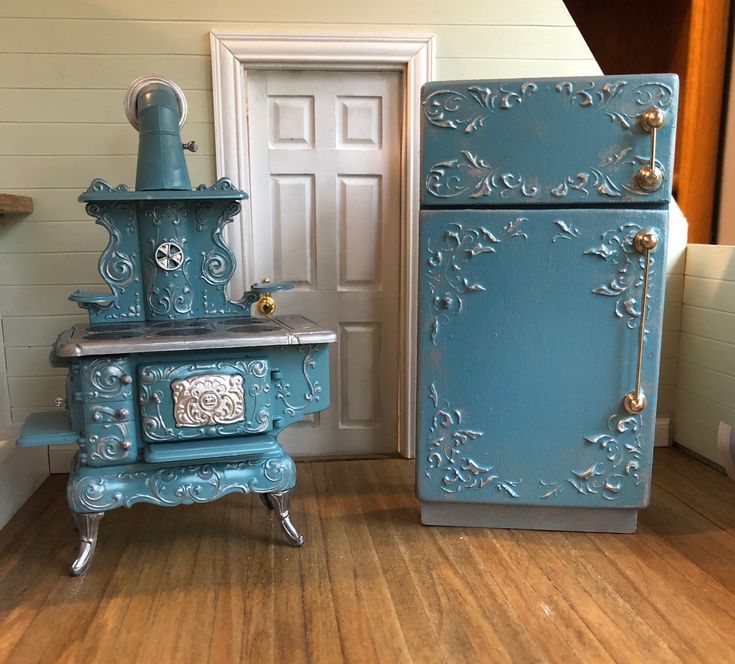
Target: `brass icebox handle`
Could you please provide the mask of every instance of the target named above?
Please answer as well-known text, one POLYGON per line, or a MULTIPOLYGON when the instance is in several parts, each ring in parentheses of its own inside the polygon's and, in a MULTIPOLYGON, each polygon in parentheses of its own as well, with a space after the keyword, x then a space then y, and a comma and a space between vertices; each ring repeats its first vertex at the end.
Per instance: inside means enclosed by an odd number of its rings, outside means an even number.
POLYGON ((652 192, 657 190, 661 187, 664 177, 662 169, 656 163, 656 154, 657 132, 665 123, 665 116, 664 111, 656 107, 650 107, 639 116, 639 124, 644 131, 650 133, 651 137, 651 141, 650 158, 648 163, 640 168, 636 175, 636 180, 640 188, 648 192, 652 192))
POLYGON ((659 243, 659 238, 654 230, 640 230, 634 238, 634 247, 639 253, 643 254, 645 259, 639 333, 638 346, 635 389, 624 396, 623 403, 625 410, 632 414, 642 413, 647 406, 647 399, 642 390, 642 371, 646 329, 645 328, 647 317, 647 303, 650 277, 651 255, 656 249, 659 243))

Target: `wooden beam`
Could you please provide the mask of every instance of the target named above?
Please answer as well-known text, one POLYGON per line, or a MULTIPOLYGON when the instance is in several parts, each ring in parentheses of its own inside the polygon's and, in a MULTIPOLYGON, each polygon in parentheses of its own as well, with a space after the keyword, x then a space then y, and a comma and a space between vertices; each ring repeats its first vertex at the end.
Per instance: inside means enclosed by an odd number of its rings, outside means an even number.
POLYGON ((720 128, 727 49, 730 0, 692 0, 690 10, 686 73, 682 82, 682 96, 680 104, 679 160, 677 199, 689 223, 689 243, 711 243, 715 190, 719 176, 720 128))

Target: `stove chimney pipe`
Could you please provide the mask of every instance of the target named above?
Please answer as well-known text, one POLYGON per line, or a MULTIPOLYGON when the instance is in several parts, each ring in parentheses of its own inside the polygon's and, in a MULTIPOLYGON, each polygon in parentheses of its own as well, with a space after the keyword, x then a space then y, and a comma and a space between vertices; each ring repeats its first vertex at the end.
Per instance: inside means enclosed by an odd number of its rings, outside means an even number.
POLYGON ((139 131, 139 143, 136 180, 136 191, 167 190, 191 190, 191 184, 183 152, 180 129, 186 118, 186 101, 182 91, 177 85, 168 79, 156 76, 146 76, 135 81, 128 91, 125 101, 125 111, 129 121, 139 131))

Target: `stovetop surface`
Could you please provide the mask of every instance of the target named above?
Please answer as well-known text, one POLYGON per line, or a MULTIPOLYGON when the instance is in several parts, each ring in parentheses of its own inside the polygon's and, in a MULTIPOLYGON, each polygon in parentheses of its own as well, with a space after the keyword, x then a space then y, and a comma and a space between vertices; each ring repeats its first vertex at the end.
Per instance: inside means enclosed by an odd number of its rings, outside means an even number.
POLYGON ((263 346, 298 345, 312 343, 331 343, 337 340, 335 333, 302 316, 296 314, 271 318, 262 318, 242 316, 236 317, 166 321, 147 321, 98 325, 78 324, 60 334, 55 345, 55 354, 60 357, 154 352, 158 351, 197 350, 263 346))

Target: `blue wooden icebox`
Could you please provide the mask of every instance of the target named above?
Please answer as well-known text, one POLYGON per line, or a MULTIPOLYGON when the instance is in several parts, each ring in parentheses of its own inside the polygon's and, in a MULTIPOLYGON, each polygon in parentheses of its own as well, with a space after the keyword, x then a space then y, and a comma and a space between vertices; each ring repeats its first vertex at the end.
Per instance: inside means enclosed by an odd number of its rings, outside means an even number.
POLYGON ((421 202, 419 261, 417 480, 423 524, 634 532, 638 510, 649 502, 666 266, 666 248, 676 123, 678 81, 674 75, 639 75, 601 78, 434 82, 423 87, 421 202))

